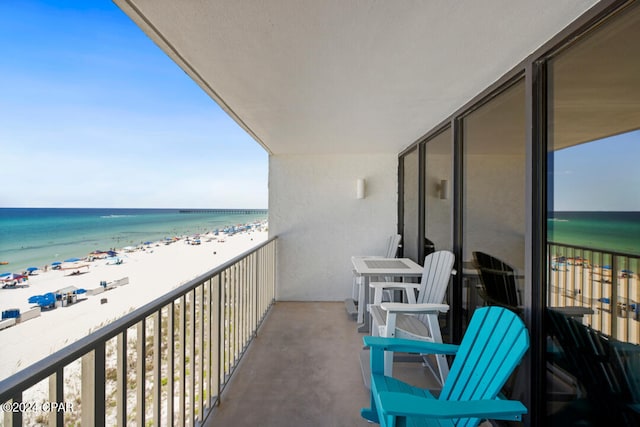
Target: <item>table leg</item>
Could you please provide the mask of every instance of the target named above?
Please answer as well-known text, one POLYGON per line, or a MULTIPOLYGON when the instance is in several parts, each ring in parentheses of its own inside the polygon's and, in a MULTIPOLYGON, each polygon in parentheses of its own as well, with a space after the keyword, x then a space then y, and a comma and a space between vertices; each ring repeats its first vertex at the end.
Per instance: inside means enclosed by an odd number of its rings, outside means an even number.
POLYGON ((367 307, 370 302, 370 288, 369 290, 370 276, 364 276, 364 297, 362 303, 364 304, 363 307, 364 313, 363 323, 359 324, 357 331, 364 333, 369 333, 370 327, 370 315, 367 309, 367 307))

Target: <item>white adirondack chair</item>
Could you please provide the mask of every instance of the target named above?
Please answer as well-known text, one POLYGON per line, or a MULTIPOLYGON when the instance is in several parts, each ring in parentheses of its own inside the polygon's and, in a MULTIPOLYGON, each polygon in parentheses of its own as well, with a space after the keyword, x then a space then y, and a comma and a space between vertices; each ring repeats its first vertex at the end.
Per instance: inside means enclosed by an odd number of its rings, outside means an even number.
MULTIPOLYGON (((354 301, 357 302, 357 323, 363 323, 364 319, 365 307, 367 303, 364 299, 364 281, 363 277, 358 275, 354 271, 353 280, 352 296, 354 301)), ((395 258, 397 254, 401 239, 401 235, 397 234, 389 237, 387 248, 385 254, 376 256, 357 256, 361 258, 395 258)))
MULTIPOLYGON (((436 251, 425 258, 423 274, 420 283, 378 282, 373 282, 369 284, 375 291, 373 304, 369 306, 369 311, 372 317, 372 334, 387 337, 406 338, 438 343, 442 343, 441 333, 438 318, 439 313, 448 311, 449 306, 444 304, 446 291, 451 275, 456 274, 453 266, 455 258, 453 253, 449 251, 436 251), (406 296, 407 303, 382 302, 383 291, 390 289, 403 290, 406 296), (419 291, 416 299, 415 289, 419 291)), ((449 370, 445 355, 436 355, 438 374, 442 384, 446 378, 449 370)), ((392 353, 385 353, 385 375, 391 376, 393 359, 392 353)))

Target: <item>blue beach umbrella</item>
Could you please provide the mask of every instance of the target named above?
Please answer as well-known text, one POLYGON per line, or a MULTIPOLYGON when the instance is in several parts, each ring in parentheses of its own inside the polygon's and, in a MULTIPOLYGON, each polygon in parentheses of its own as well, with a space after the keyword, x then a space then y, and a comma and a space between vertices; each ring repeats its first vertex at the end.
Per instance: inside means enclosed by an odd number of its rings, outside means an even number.
POLYGON ((28 302, 31 304, 36 304, 42 307, 54 306, 56 299, 54 294, 49 292, 43 295, 37 295, 29 297, 28 302))
POLYGON ((75 294, 82 294, 86 293, 86 290, 82 288, 78 289, 75 292, 75 294))
POLYGON ((40 269, 37 267, 29 267, 25 270, 30 272, 35 271, 40 269))
POLYGON ((624 269, 620 271, 623 273, 631 274, 635 273, 634 272, 630 270, 626 269, 624 269))
POLYGON ((598 301, 601 302, 608 304, 610 303, 610 299, 606 297, 602 297, 604 298, 599 298, 598 301))
POLYGON ((77 262, 82 260, 79 258, 70 258, 63 261, 66 262, 77 262))
POLYGON ((11 272, 6 272, 1 274, 0 273, 0 277, 3 277, 8 276, 12 274, 11 272))

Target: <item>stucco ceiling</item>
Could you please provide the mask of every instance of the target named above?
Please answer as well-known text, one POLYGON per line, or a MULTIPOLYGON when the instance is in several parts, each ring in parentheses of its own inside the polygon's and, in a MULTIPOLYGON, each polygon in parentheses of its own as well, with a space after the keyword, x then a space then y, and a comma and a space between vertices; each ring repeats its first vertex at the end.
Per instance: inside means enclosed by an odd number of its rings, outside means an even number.
POLYGON ((272 1, 204 0, 114 0, 122 9, 217 102, 268 151, 275 154, 372 153, 397 153, 416 140, 522 60, 594 4, 596 0, 540 0, 536 1, 484 0, 375 1, 371 0, 276 0, 272 1))

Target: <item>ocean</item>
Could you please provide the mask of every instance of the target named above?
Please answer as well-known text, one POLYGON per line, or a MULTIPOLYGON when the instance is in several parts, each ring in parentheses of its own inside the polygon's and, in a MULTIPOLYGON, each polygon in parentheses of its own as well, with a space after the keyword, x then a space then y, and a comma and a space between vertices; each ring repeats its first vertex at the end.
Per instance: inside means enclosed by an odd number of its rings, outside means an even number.
POLYGON ((82 258, 95 250, 105 250, 137 245, 147 241, 157 241, 169 237, 199 234, 231 226, 267 220, 267 210, 191 210, 187 214, 178 209, 103 209, 81 208, 0 208, 0 261, 9 263, 0 267, 0 273, 4 271, 18 273, 31 266, 39 267, 74 257, 82 258))
POLYGON ((549 215, 548 226, 548 240, 560 244, 567 244, 635 255, 640 255, 640 212, 611 212, 595 211, 593 212, 554 212, 549 215))

